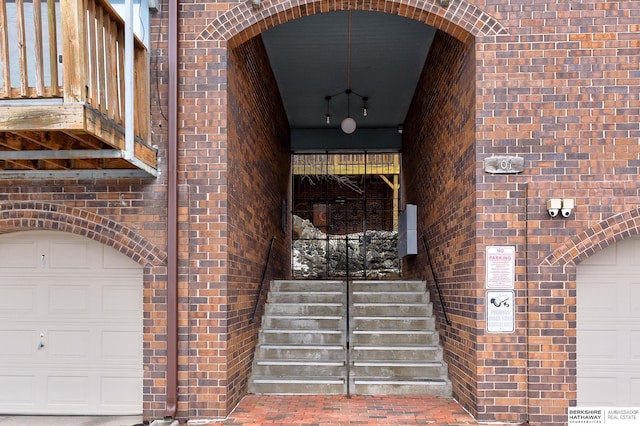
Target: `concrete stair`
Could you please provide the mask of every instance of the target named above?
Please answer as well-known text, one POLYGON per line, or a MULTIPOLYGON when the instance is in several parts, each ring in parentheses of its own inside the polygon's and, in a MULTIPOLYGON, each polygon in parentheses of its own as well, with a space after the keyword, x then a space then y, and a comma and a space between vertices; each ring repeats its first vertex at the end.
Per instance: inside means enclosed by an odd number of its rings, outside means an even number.
POLYGON ((346 394, 347 388, 345 319, 346 315, 346 287, 342 281, 276 281, 272 282, 262 322, 258 345, 256 349, 249 386, 249 392, 260 394, 346 394))
POLYGON ((424 282, 416 281, 355 281, 351 283, 350 306, 350 359, 351 363, 350 380, 350 393, 365 395, 388 394, 426 394, 444 396, 451 396, 451 383, 448 378, 448 368, 442 357, 443 353, 439 343, 439 337, 435 327, 435 319, 424 282))
POLYGON ((451 396, 451 388, 446 365, 443 360, 431 304, 423 282, 413 281, 353 281, 350 286, 350 315, 348 341, 346 330, 346 283, 342 281, 276 281, 272 284, 264 314, 249 387, 249 392, 263 394, 347 394, 427 394, 451 396))

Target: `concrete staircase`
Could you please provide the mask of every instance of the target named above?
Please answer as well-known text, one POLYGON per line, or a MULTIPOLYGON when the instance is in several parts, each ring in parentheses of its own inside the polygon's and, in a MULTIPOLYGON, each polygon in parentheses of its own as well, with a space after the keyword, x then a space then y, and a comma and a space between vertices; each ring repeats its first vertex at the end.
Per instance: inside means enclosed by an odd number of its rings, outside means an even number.
POLYGON ((415 281, 353 281, 350 286, 350 313, 348 342, 346 328, 346 283, 342 281, 274 281, 271 286, 254 360, 249 392, 261 394, 347 394, 428 394, 451 396, 451 386, 439 344, 431 304, 423 282, 415 281))

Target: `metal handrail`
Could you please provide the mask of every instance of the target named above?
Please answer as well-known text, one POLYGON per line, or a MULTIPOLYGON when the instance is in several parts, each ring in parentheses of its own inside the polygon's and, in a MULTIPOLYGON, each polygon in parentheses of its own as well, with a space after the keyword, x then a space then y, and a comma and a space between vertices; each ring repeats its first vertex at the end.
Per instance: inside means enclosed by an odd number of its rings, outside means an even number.
POLYGON ((434 281, 444 316, 447 325, 452 325, 448 317, 446 307, 443 300, 440 288, 435 270, 433 266, 431 258, 429 252, 425 236, 422 233, 422 239, 428 261, 434 281))
POLYGON ((346 394, 347 398, 350 398, 350 280, 349 257, 349 239, 348 235, 345 235, 346 270, 345 272, 346 284, 346 315, 345 319, 346 325, 346 361, 346 394))
POLYGON ((249 321, 250 323, 254 323, 257 312, 259 305, 264 284, 264 281, 269 263, 273 246, 277 237, 273 236, 267 253, 264 266, 262 272, 259 288, 256 298, 252 315, 249 321))

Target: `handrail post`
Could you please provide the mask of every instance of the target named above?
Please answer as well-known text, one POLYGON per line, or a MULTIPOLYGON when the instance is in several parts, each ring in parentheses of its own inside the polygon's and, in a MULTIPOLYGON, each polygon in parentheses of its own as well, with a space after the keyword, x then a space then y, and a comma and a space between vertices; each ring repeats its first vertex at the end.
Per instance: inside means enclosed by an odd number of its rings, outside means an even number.
POLYGON ((422 238, 429 265, 430 267, 436 288, 441 305, 445 320, 447 325, 451 325, 450 321, 447 314, 446 307, 443 300, 439 284, 437 278, 435 270, 432 263, 428 248, 424 234, 422 234, 422 238))
POLYGON ((250 323, 254 323, 258 308, 261 296, 264 283, 264 280, 268 266, 271 255, 272 249, 276 238, 277 237, 273 236, 265 259, 265 264, 263 268, 258 291, 256 298, 252 315, 249 321, 250 323))
POLYGON ((64 65, 63 82, 64 102, 84 102, 86 97, 85 88, 85 75, 87 56, 85 42, 86 33, 85 22, 85 8, 83 0, 60 0, 61 16, 62 57, 64 65))

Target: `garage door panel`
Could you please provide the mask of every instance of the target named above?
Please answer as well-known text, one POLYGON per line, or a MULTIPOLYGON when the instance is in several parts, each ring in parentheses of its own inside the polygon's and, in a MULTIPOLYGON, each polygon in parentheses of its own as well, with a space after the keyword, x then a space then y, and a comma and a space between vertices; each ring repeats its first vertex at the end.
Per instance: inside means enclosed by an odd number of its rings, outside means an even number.
POLYGON ((630 390, 628 395, 630 400, 628 405, 637 407, 640 406, 640 374, 630 378, 630 390))
POLYGON ((113 316, 117 317, 124 316, 129 317, 141 314, 142 300, 142 290, 138 288, 132 288, 129 286, 119 285, 116 283, 103 286, 102 295, 102 312, 107 316, 113 316))
POLYGON ((133 362, 141 359, 142 353, 142 336, 136 332, 125 332, 118 330, 106 330, 102 332, 101 359, 105 361, 122 361, 127 360, 133 362))
POLYGON ((29 407, 34 406, 37 400, 35 390, 37 389, 36 382, 36 376, 32 374, 12 374, 0 371, 0 408, 5 412, 11 412, 12 408, 29 407))
POLYGON ((640 307, 638 303, 640 299, 640 239, 631 239, 622 241, 601 251, 579 265, 577 271, 577 376, 578 406, 640 406, 640 307))
POLYGON ((101 266, 102 262, 102 247, 89 240, 85 241, 51 242, 50 258, 48 266, 52 269, 94 269, 101 266))
POLYGON ((615 406, 617 402, 618 388, 618 381, 616 377, 597 377, 587 376, 585 377, 578 377, 577 386, 580 392, 580 398, 584 401, 580 404, 590 405, 611 406, 615 406))
POLYGON ((105 415, 138 414, 142 412, 143 341, 142 288, 143 272, 140 266, 115 250, 76 235, 44 231, 31 231, 0 235, 0 412, 19 414, 100 414, 105 415), (41 340, 45 347, 37 348, 41 340))
POLYGON ((640 282, 634 281, 630 283, 629 297, 628 300, 630 307, 630 312, 633 317, 640 320, 640 303, 637 302, 640 301, 640 282))
POLYGON ((601 281, 587 282, 581 282, 579 290, 580 293, 581 303, 579 307, 580 311, 585 313, 594 312, 610 312, 616 309, 618 301, 618 289, 616 283, 613 281, 601 281))
POLYGON ((73 376, 49 376, 47 379, 47 405, 57 405, 83 407, 87 407, 91 404, 89 398, 91 394, 90 380, 88 375, 84 376, 77 375, 73 376))
POLYGON ((35 315, 36 305, 35 286, 26 283, 22 284, 15 283, 19 279, 11 279, 6 277, 0 280, 0 316, 6 316, 16 318, 17 313, 19 312, 25 315, 35 315))
POLYGON ((20 269, 24 268, 31 269, 37 269, 39 265, 39 260, 41 259, 41 255, 39 253, 37 241, 33 240, 23 242, 13 241, 0 244, 0 268, 5 269, 20 269))
POLYGON ((56 315, 81 315, 86 316, 90 310, 90 292, 91 288, 87 285, 67 285, 54 283, 49 285, 49 313, 56 315))
POLYGON ((629 342, 630 348, 630 357, 632 361, 640 362, 640 329, 636 329, 632 331, 631 330, 629 342))
POLYGON ((101 377, 101 403, 105 405, 127 407, 131 407, 133 402, 140 404, 142 403, 140 392, 133 391, 142 387, 142 379, 137 377, 120 377, 114 376, 112 377, 101 377))
POLYGON ((6 342, 0 345, 0 363, 6 364, 12 360, 28 357, 33 357, 36 351, 39 335, 35 329, 0 329, 0 342, 6 342))
POLYGON ((618 351, 617 349, 618 339, 617 330, 581 330, 577 332, 577 337, 580 342, 581 347, 584 351, 584 356, 581 357, 582 360, 596 360, 605 361, 603 360, 616 361, 618 351))
POLYGON ((83 360, 88 361, 91 359, 89 355, 90 341, 90 335, 88 331, 84 330, 50 330, 47 335, 48 345, 47 355, 52 361, 59 360, 63 360, 67 361, 72 359, 76 361, 83 360))

